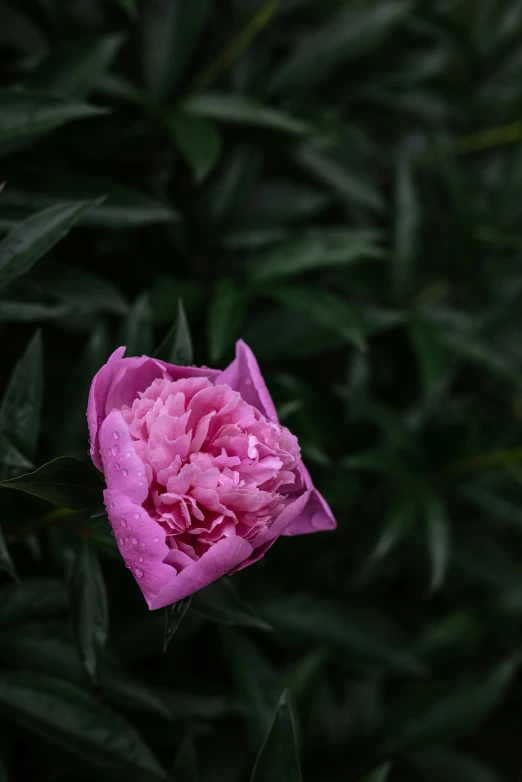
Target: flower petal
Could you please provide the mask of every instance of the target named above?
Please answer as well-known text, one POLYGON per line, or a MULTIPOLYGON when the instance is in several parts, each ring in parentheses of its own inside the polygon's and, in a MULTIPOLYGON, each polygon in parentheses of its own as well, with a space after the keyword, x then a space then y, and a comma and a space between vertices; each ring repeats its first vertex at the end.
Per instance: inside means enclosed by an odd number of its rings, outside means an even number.
POLYGON ((173 576, 170 582, 166 585, 152 599, 147 599, 150 609, 156 609, 164 607, 180 600, 196 592, 232 570, 251 555, 252 547, 248 542, 235 536, 223 539, 211 547, 202 555, 200 559, 173 576))
POLYGON ((257 408, 269 421, 278 422, 277 412, 263 377, 257 361, 252 350, 240 339, 236 344, 236 356, 234 360, 220 375, 216 382, 218 384, 226 384, 240 393, 243 400, 257 408))
POLYGON ((310 474, 305 466, 302 462, 298 468, 303 481, 310 491, 310 493, 308 501, 299 515, 295 517, 282 533, 283 535, 290 536, 303 534, 307 534, 319 531, 329 531, 337 528, 337 523, 327 502, 314 486, 310 474))
POLYGON ((121 409, 124 405, 131 407, 140 391, 145 391, 156 378, 166 377, 166 372, 161 362, 146 356, 122 358, 109 388, 105 402, 105 413, 109 414, 113 409, 121 409))
POLYGON ((108 489, 115 489, 125 493, 132 501, 141 505, 148 496, 149 489, 144 462, 135 451, 129 428, 120 411, 114 410, 106 418, 101 425, 99 435, 99 443, 105 478, 108 489))
POLYGON ((148 604, 176 576, 176 570, 164 561, 170 550, 167 545, 165 532, 160 525, 155 522, 141 505, 134 502, 123 492, 117 489, 105 489, 104 498, 107 511, 119 550, 126 564, 130 569, 148 604))
POLYGON ((90 390, 89 395, 87 411, 87 417, 89 429, 90 445, 90 451, 91 457, 95 465, 99 470, 103 470, 99 448, 98 431, 105 414, 105 404, 108 392, 117 370, 120 364, 125 351, 125 347, 120 347, 110 356, 107 362, 98 372, 93 379, 90 390))

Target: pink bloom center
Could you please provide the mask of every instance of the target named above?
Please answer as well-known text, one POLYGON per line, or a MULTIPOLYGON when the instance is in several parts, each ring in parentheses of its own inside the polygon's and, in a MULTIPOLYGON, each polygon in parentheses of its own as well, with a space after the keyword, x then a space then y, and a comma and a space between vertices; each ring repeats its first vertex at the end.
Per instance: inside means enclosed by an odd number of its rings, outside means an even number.
POLYGON ((300 455, 297 439, 284 427, 268 421, 261 413, 227 385, 215 385, 207 378, 188 378, 180 380, 157 379, 134 401, 131 408, 124 406, 121 412, 130 430, 136 452, 144 462, 150 490, 145 504, 150 516, 164 527, 171 550, 165 561, 181 568, 202 556, 208 548, 223 538, 236 535, 250 541, 264 528, 270 525, 285 506, 286 495, 292 491, 300 455))

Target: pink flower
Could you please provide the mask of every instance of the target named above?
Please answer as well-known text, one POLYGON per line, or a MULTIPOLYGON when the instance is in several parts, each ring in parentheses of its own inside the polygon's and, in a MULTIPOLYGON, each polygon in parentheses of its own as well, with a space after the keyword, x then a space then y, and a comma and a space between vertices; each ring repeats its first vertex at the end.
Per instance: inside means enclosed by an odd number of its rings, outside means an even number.
POLYGON ((260 559, 280 535, 294 535, 336 528, 336 523, 326 502, 316 489, 301 459, 297 439, 278 422, 277 413, 253 353, 241 340, 237 345, 235 360, 223 371, 204 368, 175 366, 149 357, 123 358, 125 347, 117 349, 93 379, 87 411, 93 463, 105 474, 104 500, 119 550, 141 589, 150 609, 167 606, 193 593, 225 574, 230 574, 260 559))

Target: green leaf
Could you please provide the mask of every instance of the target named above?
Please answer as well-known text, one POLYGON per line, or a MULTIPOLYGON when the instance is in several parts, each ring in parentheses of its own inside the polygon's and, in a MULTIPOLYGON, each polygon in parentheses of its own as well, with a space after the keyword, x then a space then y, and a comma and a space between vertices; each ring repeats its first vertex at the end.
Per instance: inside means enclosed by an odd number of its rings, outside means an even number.
POLYGON ((146 88, 158 101, 162 101, 170 95, 178 80, 197 40, 212 5, 211 0, 195 0, 188 4, 180 0, 156 0, 143 6, 141 22, 143 76, 146 88))
POLYGON ((425 779, 431 782, 479 782, 500 782, 500 778, 490 769, 477 759, 459 752, 442 748, 417 752, 409 758, 415 767, 420 769, 425 779))
MULTIPOLYGON (((0 659, 9 664, 21 668, 57 677, 82 686, 87 686, 84 669, 80 661, 68 627, 61 623, 52 623, 39 621, 18 629, 0 633, 0 659)), ((121 708, 137 712, 154 714, 164 719, 171 719, 169 709, 153 690, 132 673, 106 651, 101 657, 99 670, 100 690, 107 701, 121 708)))
POLYGON ((27 578, 20 584, 10 584, 0 588, 0 627, 9 629, 24 624, 32 619, 41 619, 48 616, 60 616, 65 614, 67 606, 66 595, 63 585, 58 580, 27 578))
POLYGON ((231 214, 241 202, 248 190, 261 164, 261 157, 258 151, 248 146, 242 144, 235 147, 220 167, 219 172, 208 193, 206 208, 213 222, 220 222, 231 214))
POLYGON ((23 470, 30 470, 34 468, 33 463, 26 459, 23 455, 10 441, 5 435, 0 433, 0 465, 10 468, 14 468, 18 471, 23 470))
POLYGON ((468 734, 497 705, 516 674, 520 662, 518 657, 510 657, 499 663, 488 671, 477 671, 456 681, 429 684, 419 688, 410 696, 404 695, 393 711, 384 748, 385 752, 394 752, 412 747, 433 744, 446 740, 452 740, 468 734))
POLYGON ((85 175, 69 170, 47 168, 43 166, 32 165, 13 168, 9 181, 9 185, 3 196, 4 207, 10 207, 23 215, 64 202, 97 200, 102 193, 106 196, 104 200, 82 214, 79 219, 80 225, 123 229, 163 223, 172 223, 179 219, 178 213, 167 203, 137 188, 107 177, 85 175))
POLYGON ((232 582, 225 577, 194 594, 193 605, 196 611, 210 620, 229 626, 238 626, 249 627, 268 631, 272 630, 271 626, 260 617, 256 613, 249 605, 240 598, 232 582))
MULTIPOLYGON (((66 303, 62 303, 51 305, 34 304, 30 302, 16 301, 6 301, 0 300, 0 323, 24 323, 45 322, 64 319, 72 312, 73 308, 66 303)), ((31 467, 31 464, 26 464, 25 467, 31 467)), ((2 445, 0 445, 0 454, 2 451, 2 445)))
POLYGON ((126 346, 126 355, 131 356, 150 355, 153 342, 153 334, 152 321, 148 294, 143 294, 138 297, 130 308, 122 328, 119 343, 126 346))
POLYGON ((98 682, 99 657, 106 643, 108 632, 108 613, 107 596, 103 576, 94 547, 88 538, 84 538, 78 550, 75 564, 70 576, 68 584, 71 622, 81 660, 89 676, 93 682, 98 682))
MULTIPOLYGON (((9 455, 9 461, 20 461, 15 457, 18 450, 24 460, 33 458, 37 447, 42 400, 43 374, 42 345, 40 332, 36 332, 13 370, 4 392, 0 406, 0 431, 4 436, 3 441, 5 458, 9 455)), ((11 465, 23 468, 23 464, 11 465)))
POLYGON ((23 140, 54 129, 74 120, 79 120, 106 114, 108 110, 38 91, 11 89, 0 89, 0 143, 23 140))
POLYGON ((101 77, 109 69, 117 54, 123 42, 123 35, 109 35, 79 43, 67 44, 59 50, 55 50, 42 62, 31 76, 30 81, 30 86, 39 89, 48 90, 57 94, 79 98, 85 98, 92 90, 96 88, 101 77))
POLYGON ((5 285, 25 273, 44 255, 56 244, 65 237, 74 224, 84 212, 100 204, 101 200, 58 204, 48 208, 28 218, 13 229, 3 240, 0 244, 0 286, 5 285))
POLYGON ((239 287, 233 279, 222 278, 218 284, 210 306, 207 326, 210 358, 212 364, 217 364, 233 343, 239 337, 245 314, 247 302, 247 298, 244 291, 239 287))
MULTIPOLYGON (((289 180, 268 180, 264 179, 254 185, 242 206, 241 214, 247 222, 258 226, 266 226, 267 235, 271 226, 276 226, 283 223, 297 222, 311 218, 324 211, 331 202, 331 196, 323 191, 301 183, 297 184, 289 180)), ((277 236, 277 228, 272 229, 277 236)))
POLYGON ((305 35, 298 36, 292 53, 282 63, 272 78, 269 85, 272 92, 278 93, 301 89, 309 90, 324 80, 332 71, 340 68, 344 63, 378 47, 408 15, 412 7, 411 2, 385 1, 368 8, 343 12, 333 12, 325 24, 305 35))
POLYGON ((103 487, 98 473, 92 468, 86 466, 81 462, 71 457, 59 457, 42 466, 35 471, 12 479, 0 481, 0 487, 15 489, 32 494, 56 505, 75 510, 99 508, 103 501, 102 493, 103 487))
POLYGON ((414 314, 410 319, 409 330, 420 367, 425 397, 429 394, 441 376, 448 363, 447 351, 440 336, 440 330, 437 326, 414 314))
POLYGON ((7 573, 14 581, 18 582, 19 580, 17 572, 6 543, 4 537, 1 527, 0 528, 0 572, 7 573))
POLYGON ((308 142, 299 146, 295 155, 297 163, 313 177, 325 185, 347 203, 377 212, 383 212, 385 203, 381 195, 371 182, 358 172, 351 170, 349 165, 335 148, 331 148, 308 142))
POLYGON ((0 675, 0 704, 8 719, 60 749, 61 754, 75 763, 81 762, 83 770, 95 777, 102 773, 116 779, 123 775, 129 775, 138 782, 167 781, 168 776, 136 731, 123 719, 76 686, 56 678, 26 671, 3 671, 0 675))
POLYGON ((500 522, 520 531, 522 531, 522 510, 520 503, 512 502, 507 498, 488 488, 480 485, 470 483, 459 486, 458 491, 459 495, 463 496, 479 509, 486 513, 496 522, 500 522))
POLYGON ((450 524, 445 507, 440 497, 430 492, 423 500, 428 544, 431 562, 431 579, 430 588, 432 592, 437 591, 443 584, 447 570, 450 551, 450 524))
POLYGON ((220 157, 222 145, 221 136, 212 123, 205 119, 193 116, 180 109, 171 118, 169 125, 179 150, 192 169, 197 183, 203 182, 216 165, 220 157))
POLYGON ((168 707, 159 695, 149 685, 120 663, 117 658, 106 652, 101 656, 99 674, 100 688, 110 702, 122 708, 131 710, 139 714, 148 713, 158 716, 164 720, 171 720, 171 715, 168 707))
POLYGON ((393 239, 393 263, 392 270, 395 292, 402 294, 411 283, 413 268, 416 259, 420 217, 419 200, 414 186, 411 160, 401 155, 398 159, 395 186, 394 234, 393 239))
POLYGON ((406 497, 408 498, 398 500, 388 512, 384 520, 382 530, 371 556, 372 562, 378 562, 385 558, 410 532, 415 522, 418 512, 418 506, 415 499, 406 497))
POLYGON ((396 641, 388 637, 387 628, 382 626, 377 617, 373 622, 371 616, 362 617, 330 602, 306 596, 290 597, 267 601, 262 607, 262 615, 268 619, 281 637, 306 644, 308 649, 310 644, 328 645, 340 660, 346 658, 358 667, 376 666, 419 676, 425 673, 425 668, 413 655, 397 646, 396 641))
POLYGON ((368 470, 399 478, 406 477, 409 473, 408 467, 402 461, 395 451, 392 452, 388 451, 374 450, 350 456, 343 460, 342 465, 350 470, 368 470))
POLYGON ((310 231, 289 241, 269 252, 255 259, 251 266, 251 278, 257 282, 289 277, 318 269, 350 265, 371 258, 380 258, 383 252, 375 245, 379 235, 376 231, 331 229, 310 231))
POLYGON ((311 134, 311 127, 304 122, 294 118, 285 112, 265 105, 252 98, 233 93, 208 92, 191 98, 184 102, 183 107, 184 112, 191 116, 201 119, 251 125, 300 136, 311 134))
POLYGON ((182 300, 178 298, 178 313, 177 318, 161 344, 155 352, 155 356, 167 362, 180 366, 187 366, 193 364, 193 354, 192 343, 187 319, 185 313, 182 300))
POLYGON ((286 307, 304 314, 319 325, 336 333, 347 342, 362 350, 366 347, 365 335, 360 321, 354 309, 348 303, 338 296, 327 291, 315 288, 295 287, 287 286, 267 290, 267 294, 274 298, 286 307))
POLYGON ((240 696, 250 708, 245 717, 245 726, 253 746, 257 748, 264 739, 272 723, 274 711, 282 690, 282 683, 279 674, 265 658, 259 648, 235 631, 227 630, 223 632, 223 642, 225 657, 236 684, 240 696))
POLYGON ((285 690, 279 700, 271 727, 257 758, 251 777, 251 782, 279 782, 283 780, 287 782, 301 782, 302 778, 298 754, 294 722, 291 708, 288 698, 288 694, 285 690))
POLYGON ((192 595, 189 595, 181 600, 165 608, 165 625, 163 647, 163 651, 166 652, 168 646, 190 606, 192 599, 192 595))
POLYGON ((381 765, 371 773, 363 778, 360 782, 387 782, 391 769, 391 763, 386 763, 381 765))
POLYGON ((182 780, 185 782, 199 782, 200 778, 198 770, 197 757, 192 737, 189 732, 185 737, 182 742, 175 759, 172 772, 174 779, 182 780))

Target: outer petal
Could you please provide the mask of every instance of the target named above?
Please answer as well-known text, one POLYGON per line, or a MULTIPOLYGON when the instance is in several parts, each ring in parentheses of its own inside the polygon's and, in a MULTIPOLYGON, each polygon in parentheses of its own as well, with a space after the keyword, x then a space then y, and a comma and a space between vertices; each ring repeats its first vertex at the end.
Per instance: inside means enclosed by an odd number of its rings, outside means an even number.
POLYGON ((157 360, 157 363, 161 364, 171 378, 175 380, 192 377, 206 377, 213 382, 222 374, 220 370, 212 369, 207 367, 185 366, 181 366, 170 364, 166 362, 157 360))
POLYGON ((176 570, 170 565, 163 562, 170 551, 165 541, 165 531, 149 515, 141 505, 134 502, 123 492, 117 489, 107 489, 104 493, 105 504, 120 552, 127 565, 133 574, 149 606, 157 594, 176 577, 176 570))
POLYGON ((329 531, 337 528, 337 523, 328 504, 322 496, 314 486, 310 474, 302 462, 299 471, 300 471, 302 479, 309 490, 309 497, 307 502, 300 513, 295 517, 281 534, 289 536, 312 533, 319 531, 329 531))
POLYGON ((104 474, 108 489, 117 490, 127 495, 132 502, 141 505, 148 496, 149 490, 144 463, 135 451, 128 427, 119 410, 113 410, 105 419, 100 427, 99 442, 104 474))
POLYGON ((99 452, 98 443, 98 433, 99 427, 105 415, 105 404, 108 392, 121 361, 126 348, 120 347, 111 355, 107 362, 98 372, 95 376, 92 382, 89 395, 87 411, 87 417, 89 428, 91 458, 98 469, 102 471, 102 464, 99 452))
POLYGON ((277 412, 265 382, 263 378, 257 361, 252 350, 240 339, 236 344, 236 359, 217 377, 216 384, 222 383, 227 384, 240 393, 244 400, 255 407, 272 422, 278 422, 277 412))
POLYGON ((228 574, 232 574, 260 560, 281 534, 285 534, 285 531, 294 519, 298 518, 309 501, 311 491, 307 489, 301 494, 291 500, 269 528, 261 531, 254 539, 252 543, 254 549, 250 557, 238 565, 228 574))
POLYGON ((235 536, 222 540, 210 548, 198 561, 187 567, 175 576, 153 597, 147 601, 151 609, 162 608, 196 592, 232 570, 249 557, 252 552, 252 546, 242 538, 235 536))

